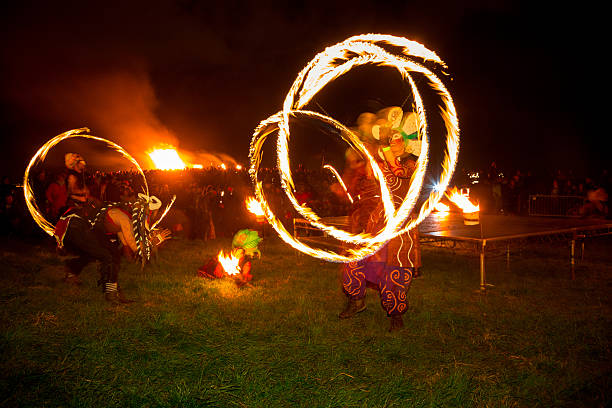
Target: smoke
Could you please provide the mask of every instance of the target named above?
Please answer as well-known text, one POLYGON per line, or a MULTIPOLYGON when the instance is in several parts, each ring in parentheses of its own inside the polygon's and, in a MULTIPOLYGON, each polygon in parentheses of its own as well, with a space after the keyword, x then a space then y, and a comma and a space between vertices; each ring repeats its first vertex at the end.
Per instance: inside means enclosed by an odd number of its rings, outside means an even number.
POLYGON ((124 148, 146 167, 150 165, 145 151, 163 143, 178 146, 178 137, 162 123, 156 114, 158 103, 149 75, 144 68, 136 66, 112 71, 69 71, 57 73, 52 81, 30 82, 26 92, 13 92, 14 100, 38 120, 49 121, 59 118, 61 123, 68 126, 64 131, 71 128, 84 127, 90 128, 92 134, 111 140, 124 148))

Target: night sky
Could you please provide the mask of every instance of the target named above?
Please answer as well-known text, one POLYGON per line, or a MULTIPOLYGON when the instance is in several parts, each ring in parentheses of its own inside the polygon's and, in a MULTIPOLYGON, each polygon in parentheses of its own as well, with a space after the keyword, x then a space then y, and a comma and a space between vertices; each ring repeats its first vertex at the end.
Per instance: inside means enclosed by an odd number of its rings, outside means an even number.
MULTIPOLYGON (((86 126, 96 135, 118 142, 140 160, 144 150, 164 141, 194 154, 228 155, 246 164, 250 136, 259 122, 277 111, 295 76, 316 53, 353 35, 372 32, 402 36, 420 42, 437 53, 447 64, 450 77, 442 76, 456 103, 461 129, 460 167, 467 168, 486 167, 493 159, 503 167, 549 171, 560 168, 596 173, 609 164, 602 141, 605 115, 596 95, 604 92, 608 67, 598 53, 605 52, 603 13, 577 6, 543 5, 509 1, 425 2, 393 1, 225 2, 183 1, 158 2, 18 2, 2 11, 1 129, 3 156, 0 173, 20 176, 37 148, 50 138, 69 129, 86 126)), ((336 112, 339 103, 346 107, 345 117, 336 117, 352 126, 349 112, 358 112, 364 101, 338 94, 330 96, 321 108, 327 112, 336 112)), ((346 77, 342 86, 359 90, 363 82, 346 77)), ((378 99, 387 103, 383 92, 378 99)), ((380 89, 393 85, 385 82, 380 89)))

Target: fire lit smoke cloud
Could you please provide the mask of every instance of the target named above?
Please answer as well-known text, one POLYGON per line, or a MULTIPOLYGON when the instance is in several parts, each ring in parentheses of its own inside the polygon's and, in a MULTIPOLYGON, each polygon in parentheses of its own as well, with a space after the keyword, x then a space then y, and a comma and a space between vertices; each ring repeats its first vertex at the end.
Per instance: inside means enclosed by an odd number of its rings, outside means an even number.
POLYGON ((152 165, 144 151, 160 144, 178 145, 178 138, 174 133, 164 126, 155 113, 158 102, 148 74, 142 68, 112 72, 84 73, 73 73, 52 83, 46 82, 30 89, 29 93, 21 96, 15 95, 21 104, 28 105, 29 110, 39 113, 47 118, 62 118, 62 122, 69 122, 73 126, 89 126, 94 134, 101 135, 118 143, 133 155, 145 167, 152 165))

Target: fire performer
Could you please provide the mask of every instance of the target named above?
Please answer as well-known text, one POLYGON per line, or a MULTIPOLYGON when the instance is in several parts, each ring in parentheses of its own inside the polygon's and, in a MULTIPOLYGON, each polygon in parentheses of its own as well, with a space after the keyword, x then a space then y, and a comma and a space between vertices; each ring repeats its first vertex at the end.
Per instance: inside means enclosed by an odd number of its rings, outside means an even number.
POLYGON ((140 193, 136 202, 123 203, 117 202, 106 204, 98 213, 92 222, 94 228, 109 236, 113 237, 116 235, 119 247, 123 255, 132 260, 138 257, 142 250, 142 235, 150 235, 151 247, 155 248, 170 237, 171 233, 168 229, 149 231, 150 220, 155 218, 162 204, 161 200, 154 196, 147 199, 146 195, 140 193), (140 223, 138 222, 141 211, 144 216, 144 230, 139 232, 140 223))
MULTIPOLYGON (((378 251, 364 260, 344 264, 342 268, 343 289, 348 299, 347 307, 338 315, 342 319, 351 318, 366 308, 365 299, 367 283, 372 284, 379 290, 382 307, 391 319, 390 331, 399 330, 403 325, 402 315, 408 310, 407 294, 415 272, 421 266, 420 251, 417 228, 416 228, 393 239, 378 251)), ((390 189, 396 205, 400 205, 410 186, 411 178, 416 166, 416 159, 420 153, 420 143, 415 113, 409 112, 404 114, 400 107, 388 107, 375 114, 365 113, 358 118, 358 134, 371 153, 375 156, 390 189)), ((365 161, 359 159, 356 153, 351 152, 347 156, 348 165, 344 177, 348 185, 348 190, 355 199, 349 219, 351 233, 365 232, 374 234, 384 226, 384 213, 383 204, 379 196, 379 189, 371 169, 365 161)))
POLYGON ((90 198, 84 179, 84 174, 86 162, 78 153, 67 153, 65 157, 65 164, 69 172, 67 177, 68 195, 67 208, 64 212, 55 226, 54 235, 58 244, 58 248, 66 250, 70 253, 77 255, 66 262, 66 271, 65 282, 76 285, 82 284, 79 276, 86 265, 93 261, 99 261, 100 279, 97 284, 102 286, 106 300, 112 304, 129 303, 133 301, 126 298, 118 287, 118 277, 120 266, 120 252, 101 231, 92 229, 90 221, 96 210, 95 201, 90 198))
MULTIPOLYGON (((252 260, 256 257, 261 257, 261 253, 258 248, 258 244, 263 239, 258 236, 257 231, 245 229, 237 232, 234 236, 232 242, 232 250, 230 256, 234 261, 236 265, 235 267, 236 271, 227 271, 220 260, 212 259, 198 269, 198 273, 200 277, 212 279, 217 279, 232 275, 239 287, 248 284, 252 279, 252 260)), ((221 252, 218 256, 222 256, 221 252)))

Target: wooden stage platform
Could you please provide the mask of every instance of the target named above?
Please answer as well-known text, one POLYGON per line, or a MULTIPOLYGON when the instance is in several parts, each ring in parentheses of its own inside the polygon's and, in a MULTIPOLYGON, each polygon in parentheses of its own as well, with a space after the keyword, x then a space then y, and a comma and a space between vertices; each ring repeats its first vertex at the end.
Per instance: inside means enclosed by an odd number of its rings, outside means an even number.
MULTIPOLYGON (((455 212, 442 214, 434 212, 419 225, 421 240, 422 244, 432 243, 436 244, 452 243, 452 245, 471 244, 480 257, 480 289, 484 290, 489 286, 486 281, 486 263, 487 249, 501 245, 505 247, 507 263, 510 259, 510 243, 514 241, 548 237, 565 240, 570 243, 570 270, 571 278, 575 279, 575 259, 577 242, 583 245, 586 238, 612 234, 612 220, 591 218, 559 218, 526 216, 480 215, 480 222, 476 225, 464 225, 463 214, 455 212)), ((304 243, 322 247, 339 248, 339 241, 321 234, 318 230, 314 229, 304 220, 294 219, 294 236, 304 243)), ((326 224, 347 230, 348 224, 348 217, 331 217, 323 219, 326 224)))

